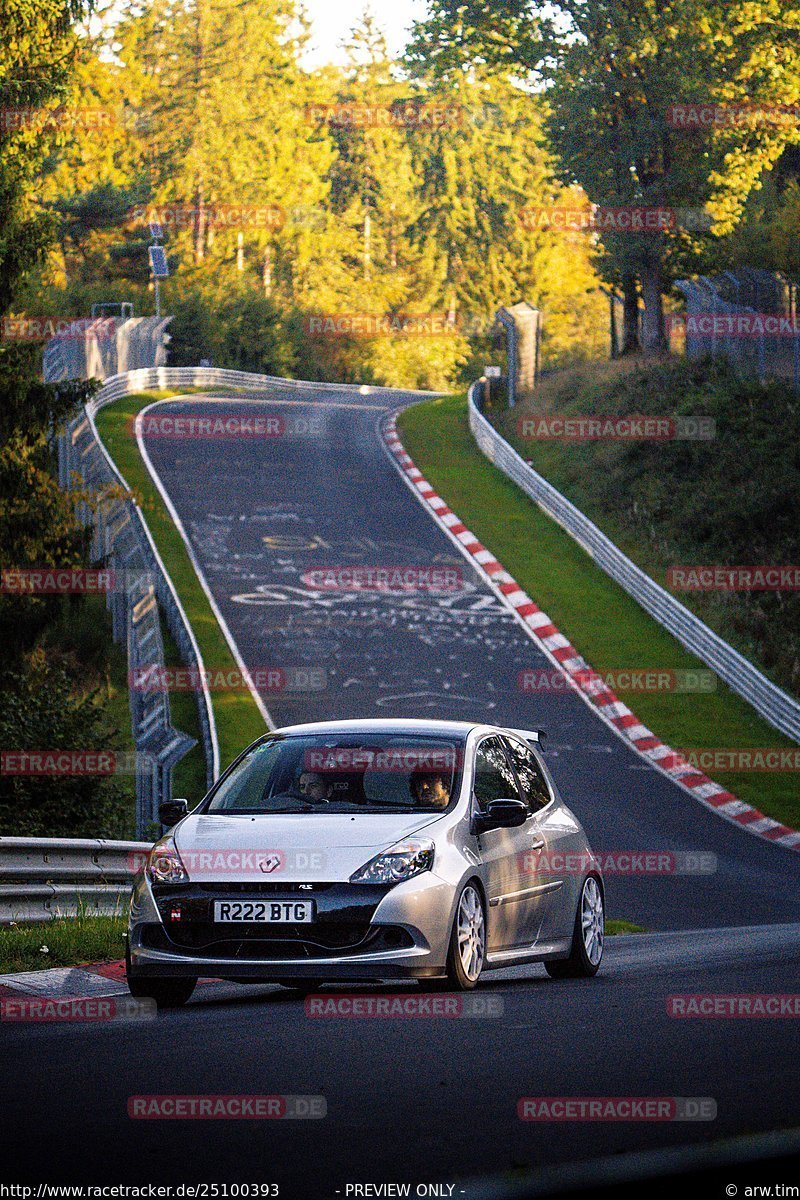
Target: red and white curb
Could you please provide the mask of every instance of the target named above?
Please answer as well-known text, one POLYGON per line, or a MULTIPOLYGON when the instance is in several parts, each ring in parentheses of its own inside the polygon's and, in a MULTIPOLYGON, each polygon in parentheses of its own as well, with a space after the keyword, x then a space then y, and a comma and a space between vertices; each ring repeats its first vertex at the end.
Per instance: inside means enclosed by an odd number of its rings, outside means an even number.
MULTIPOLYGON (((89 964, 80 966, 51 968, 0 975, 0 1021, 2 1017, 2 1006, 5 1001, 38 998, 43 1000, 78 1001, 110 998, 130 995, 126 980, 124 959, 112 962, 89 964)), ((200 986, 217 982, 211 979, 199 979, 200 986)), ((46 926, 42 926, 43 941, 46 937, 46 926)))
MULTIPOLYGON (((84 965, 79 967, 52 968, 0 975, 0 1002, 21 997, 66 1000, 79 1000, 128 995, 124 960, 116 962, 84 965)), ((46 940, 46 927, 42 927, 43 940, 46 940)))
POLYGON ((706 807, 755 835, 800 852, 800 833, 767 816, 733 795, 696 768, 650 731, 604 682, 550 619, 523 590, 495 557, 461 521, 425 478, 406 451, 397 433, 397 410, 383 421, 382 432, 385 444, 405 480, 439 525, 486 578, 495 594, 513 611, 531 638, 602 720, 651 764, 706 807))

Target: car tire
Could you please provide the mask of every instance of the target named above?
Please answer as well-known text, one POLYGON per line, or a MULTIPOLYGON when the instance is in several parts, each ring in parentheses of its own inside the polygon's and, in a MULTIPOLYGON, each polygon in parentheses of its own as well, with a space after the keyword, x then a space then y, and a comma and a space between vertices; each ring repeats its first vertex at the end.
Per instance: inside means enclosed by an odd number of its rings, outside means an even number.
POLYGON ((474 989, 479 981, 485 960, 486 936, 486 920, 483 899, 477 884, 470 880, 462 888, 458 898, 448 952, 446 971, 446 982, 454 990, 465 991, 474 989))
POLYGON ((126 944, 126 955, 125 959, 127 984, 131 995, 138 999, 154 999, 158 1009, 164 1009, 181 1007, 189 1000, 197 984, 197 978, 176 977, 172 978, 162 977, 149 977, 137 975, 132 967, 129 948, 126 944))
POLYGON ((544 965, 548 975, 555 979, 594 977, 597 973, 602 957, 604 941, 604 904, 602 888, 596 876, 589 876, 583 884, 576 914, 570 953, 566 959, 546 961, 544 965))

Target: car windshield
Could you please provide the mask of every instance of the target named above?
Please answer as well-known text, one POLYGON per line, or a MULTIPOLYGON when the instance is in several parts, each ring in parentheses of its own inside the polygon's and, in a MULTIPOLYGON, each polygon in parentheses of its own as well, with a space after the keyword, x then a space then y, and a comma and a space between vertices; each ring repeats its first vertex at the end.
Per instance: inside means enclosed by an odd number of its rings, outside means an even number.
POLYGON ((216 785, 203 811, 249 814, 293 813, 341 813, 442 812, 456 799, 460 782, 463 741, 408 734, 367 733, 343 735, 277 735, 254 746, 216 785))

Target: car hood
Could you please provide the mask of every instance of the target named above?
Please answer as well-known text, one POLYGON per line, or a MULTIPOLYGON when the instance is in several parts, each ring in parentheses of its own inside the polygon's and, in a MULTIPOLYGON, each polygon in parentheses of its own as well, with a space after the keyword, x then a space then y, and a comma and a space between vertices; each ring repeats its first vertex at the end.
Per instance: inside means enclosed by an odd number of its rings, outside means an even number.
POLYGON ((416 814, 358 815, 342 814, 280 814, 259 816, 212 814, 189 815, 173 831, 175 843, 191 880, 213 882, 343 882, 379 852, 440 819, 440 814, 416 814))

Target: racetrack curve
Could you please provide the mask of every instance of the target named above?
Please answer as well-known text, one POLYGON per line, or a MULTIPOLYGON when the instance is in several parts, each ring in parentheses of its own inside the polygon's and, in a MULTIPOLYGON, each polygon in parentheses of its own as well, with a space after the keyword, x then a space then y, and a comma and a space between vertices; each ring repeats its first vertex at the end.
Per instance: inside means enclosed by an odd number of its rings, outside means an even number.
POLYGON ((347 1184, 398 1182, 454 1184, 453 1197, 472 1194, 471 1178, 634 1149, 706 1141, 727 1135, 800 1125, 800 1098, 796 1084, 796 1019, 677 1019, 667 1014, 667 997, 680 993, 799 993, 800 908, 797 853, 763 842, 718 817, 650 767, 571 693, 530 695, 516 687, 520 670, 551 666, 412 495, 383 449, 378 427, 382 414, 415 398, 400 392, 315 391, 312 387, 229 399, 194 397, 162 403, 151 412, 175 416, 276 414, 318 424, 313 434, 221 440, 146 436, 147 450, 247 668, 323 671, 325 688, 306 692, 263 691, 264 702, 277 725, 331 717, 424 716, 481 720, 548 731, 547 758, 566 800, 584 823, 595 850, 668 850, 714 854, 719 868, 711 875, 607 878, 608 916, 630 918, 654 932, 610 940, 601 973, 593 981, 550 981, 540 965, 487 974, 479 991, 503 998, 503 1015, 495 1019, 311 1019, 295 995, 270 987, 244 988, 220 984, 202 989, 187 1008, 141 1024, 5 1026, 0 1101, 10 1151, 5 1168, 9 1178, 69 1182, 281 1181, 283 1198, 344 1197, 347 1184), (322 1121, 130 1121, 128 1096, 150 1094, 308 1094, 325 1096, 328 1116, 322 1121), (538 1124, 517 1119, 521 1096, 713 1097, 718 1115, 708 1122, 538 1124), (467 589, 453 596, 322 593, 302 581, 310 569, 355 565, 447 565, 461 570, 467 589))
MULTIPOLYGON (((546 756, 566 801, 583 822, 596 851, 684 851, 717 855, 714 875, 641 877, 608 876, 607 895, 610 914, 659 930, 800 920, 797 853, 756 840, 704 808, 636 754, 572 692, 524 692, 517 684, 522 670, 554 671, 550 663, 408 489, 391 462, 379 433, 380 416, 411 399, 402 392, 315 391, 277 390, 248 400, 198 397, 158 402, 150 417, 279 418, 283 436, 217 438, 144 436, 148 457, 179 518, 211 592, 248 669, 280 668, 290 682, 304 669, 325 685, 319 690, 261 690, 262 699, 277 727, 307 720, 381 716, 467 719, 547 730, 546 756), (407 596, 320 590, 303 581, 309 571, 353 565, 439 565, 459 570, 465 587, 448 595, 417 593, 407 596), (292 421, 301 427, 295 436, 287 431, 292 421)), ((579 631, 565 632, 580 644, 579 631)))

